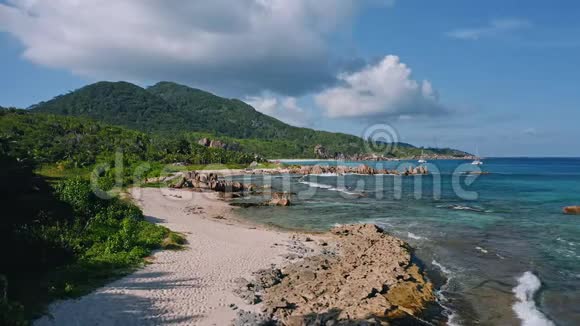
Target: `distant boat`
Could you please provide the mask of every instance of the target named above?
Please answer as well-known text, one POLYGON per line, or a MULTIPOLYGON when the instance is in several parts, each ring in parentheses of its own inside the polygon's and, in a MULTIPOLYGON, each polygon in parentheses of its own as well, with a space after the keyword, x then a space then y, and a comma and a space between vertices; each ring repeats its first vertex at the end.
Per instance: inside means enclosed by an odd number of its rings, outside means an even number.
POLYGON ((470 164, 475 165, 483 165, 483 162, 481 160, 477 159, 476 159, 470 164))
POLYGON ((483 163, 480 158, 479 155, 479 151, 477 147, 476 149, 476 155, 475 160, 470 164, 474 165, 478 165, 476 166, 483 165, 483 163))
POLYGON ((423 164, 427 163, 428 162, 424 159, 423 158, 423 150, 422 150, 420 158, 418 161, 418 163, 423 164))

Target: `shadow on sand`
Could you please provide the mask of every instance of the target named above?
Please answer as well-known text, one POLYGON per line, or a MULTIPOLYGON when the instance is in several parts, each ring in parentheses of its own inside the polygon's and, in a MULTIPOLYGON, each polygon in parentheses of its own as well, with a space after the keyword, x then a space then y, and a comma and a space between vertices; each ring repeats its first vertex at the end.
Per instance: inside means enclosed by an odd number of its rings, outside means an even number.
MULTIPOLYGON (((137 272, 110 284, 108 288, 121 290, 117 292, 99 290, 81 298, 60 303, 67 306, 61 310, 57 308, 54 316, 46 316, 37 321, 36 325, 124 325, 157 325, 194 324, 206 316, 200 314, 174 315, 169 311, 159 306, 154 299, 142 297, 127 293, 123 290, 167 290, 179 288, 186 291, 202 287, 198 278, 176 279, 170 279, 171 273, 161 272, 155 272, 141 273, 137 272)), ((171 301, 171 296, 166 299, 171 301)))

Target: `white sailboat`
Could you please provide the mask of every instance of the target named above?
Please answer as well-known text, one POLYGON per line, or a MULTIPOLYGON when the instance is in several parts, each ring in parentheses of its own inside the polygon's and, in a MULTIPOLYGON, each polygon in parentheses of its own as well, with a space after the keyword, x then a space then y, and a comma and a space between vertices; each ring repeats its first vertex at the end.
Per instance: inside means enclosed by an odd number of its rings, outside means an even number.
POLYGON ((483 162, 481 160, 479 156, 479 151, 477 146, 476 151, 476 155, 475 160, 470 164, 475 165, 483 165, 483 162))
POLYGON ((427 163, 428 162, 424 159, 423 158, 423 150, 422 150, 420 158, 418 161, 418 163, 423 164, 427 163))

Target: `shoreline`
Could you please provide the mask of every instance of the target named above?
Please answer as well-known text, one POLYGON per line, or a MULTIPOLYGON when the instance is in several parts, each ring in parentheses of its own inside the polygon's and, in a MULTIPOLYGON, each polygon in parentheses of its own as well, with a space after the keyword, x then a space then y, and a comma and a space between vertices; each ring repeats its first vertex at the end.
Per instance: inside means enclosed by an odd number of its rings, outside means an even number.
POLYGON ((291 233, 264 229, 237 221, 229 204, 219 199, 216 193, 201 193, 184 190, 140 188, 131 191, 134 202, 139 205, 148 221, 160 224, 184 235, 188 241, 184 250, 172 251, 167 250, 155 252, 144 267, 132 274, 112 282, 88 295, 77 299, 60 301, 51 304, 48 311, 52 318, 45 316, 35 321, 34 325, 156 325, 163 324, 202 325, 228 325, 236 316, 236 312, 230 307, 230 303, 251 312, 260 307, 248 305, 232 293, 235 278, 250 278, 255 271, 284 263, 284 256, 290 253, 291 233))
MULTIPOLYGON (((148 221, 160 224, 185 235, 188 241, 183 251, 158 251, 152 255, 149 263, 134 273, 113 282, 82 298, 55 302, 49 306, 49 312, 53 318, 45 316, 35 321, 33 325, 74 325, 90 323, 97 325, 119 324, 128 325, 160 324, 167 323, 190 325, 229 325, 242 314, 257 316, 267 308, 260 304, 251 304, 233 292, 239 287, 239 280, 252 279, 257 271, 284 268, 304 260, 317 257, 327 250, 326 243, 336 242, 328 233, 288 230, 280 227, 259 224, 245 219, 236 214, 237 209, 213 192, 196 192, 188 190, 164 188, 134 188, 131 192, 134 202, 141 207, 148 221)), ((386 235, 391 240, 405 248, 409 245, 397 238, 386 235)))

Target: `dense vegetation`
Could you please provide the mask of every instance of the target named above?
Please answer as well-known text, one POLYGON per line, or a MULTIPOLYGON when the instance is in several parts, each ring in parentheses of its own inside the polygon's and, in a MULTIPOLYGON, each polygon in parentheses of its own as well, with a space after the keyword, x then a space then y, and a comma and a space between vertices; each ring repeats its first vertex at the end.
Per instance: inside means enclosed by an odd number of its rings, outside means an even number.
POLYGON ((151 250, 165 246, 176 247, 183 239, 166 229, 144 221, 141 211, 135 206, 116 197, 106 200, 97 196, 93 186, 101 190, 124 187, 136 181, 135 177, 157 176, 167 163, 182 162, 189 164, 232 163, 248 164, 255 159, 254 155, 201 146, 191 135, 155 136, 82 118, 35 113, 22 110, 0 109, 0 202, 3 212, 0 222, 0 247, 5 248, 0 267, 0 324, 17 324, 31 318, 40 312, 47 303, 56 298, 75 296, 84 293, 117 275, 125 273, 140 265, 151 250), (78 177, 54 179, 39 175, 35 171, 45 171, 46 166, 57 171, 56 175, 78 177), (95 185, 88 182, 91 171, 97 176, 95 185), (104 164, 109 168, 100 168, 104 164))
POLYGON ((323 144, 328 150, 333 152, 356 153, 362 150, 362 140, 358 137, 351 135, 321 131, 291 126, 276 119, 259 112, 249 105, 237 99, 226 99, 204 91, 169 82, 161 82, 148 88, 148 91, 162 98, 177 110, 182 121, 186 123, 184 129, 188 131, 199 131, 212 133, 217 136, 226 136, 232 138, 253 140, 256 145, 261 141, 266 141, 266 145, 257 147, 266 149, 274 146, 283 151, 286 146, 299 148, 300 152, 295 150, 296 155, 312 155, 315 144, 323 144))
POLYGON ((140 209, 132 204, 117 198, 106 200, 96 196, 88 180, 77 178, 63 180, 51 187, 45 179, 33 173, 34 163, 28 160, 20 161, 6 154, 11 144, 4 139, 0 139, 0 203, 3 211, 0 223, 0 247, 4 248, 0 270, 0 324, 5 325, 25 324, 27 320, 40 313, 47 303, 55 299, 81 295, 103 284, 112 277, 124 274, 143 264, 143 258, 156 248, 177 246, 183 242, 182 237, 171 232, 166 228, 144 221, 140 209))
POLYGON ((33 113, 23 110, 0 110, 0 138, 10 145, 6 150, 6 154, 19 160, 29 160, 39 164, 55 164, 62 170, 93 167, 97 163, 103 163, 115 166, 122 162, 127 177, 137 167, 147 163, 151 167, 146 171, 142 171, 146 177, 158 173, 164 164, 180 162, 187 164, 248 164, 259 158, 247 153, 226 150, 219 148, 209 148, 197 144, 198 139, 192 135, 181 134, 161 136, 150 135, 137 131, 109 125, 82 118, 33 113))
POLYGON ((127 82, 112 83, 108 82, 99 82, 69 93, 65 95, 61 95, 48 102, 41 103, 33 107, 34 111, 63 115, 82 116, 91 118, 111 124, 126 126, 133 129, 144 131, 173 130, 176 120, 173 112, 173 108, 162 99, 154 95, 142 88, 127 82))
POLYGON ((162 82, 150 87, 146 90, 130 83, 122 82, 99 82, 31 107, 33 111, 57 114, 88 117, 108 123, 143 131, 165 134, 185 132, 205 132, 234 139, 249 139, 256 143, 265 142, 254 147, 248 146, 248 150, 276 148, 280 153, 295 156, 313 155, 313 149, 316 144, 323 144, 332 151, 351 153, 359 152, 362 147, 361 139, 351 135, 318 131, 310 129, 293 127, 261 113, 242 101, 222 98, 207 92, 168 82, 162 82))
MULTIPOLYGON (((269 158, 313 158, 316 144, 322 144, 331 155, 338 152, 348 155, 367 152, 362 139, 352 135, 319 131, 291 126, 257 111, 249 105, 237 99, 226 99, 204 91, 169 82, 161 82, 146 89, 124 82, 99 82, 31 107, 36 112, 45 112, 62 115, 84 116, 105 122, 147 132, 152 132, 165 135, 186 132, 198 137, 203 134, 212 138, 223 139, 230 143, 238 143, 242 151, 250 153, 258 153, 269 158)), ((418 155, 421 150, 407 144, 402 144, 392 155, 397 157, 418 155)), ((440 154, 459 155, 464 152, 453 153, 447 150, 438 150, 440 154)), ((428 149, 425 154, 436 152, 428 149)))

